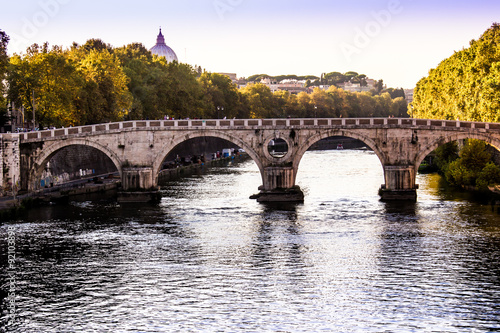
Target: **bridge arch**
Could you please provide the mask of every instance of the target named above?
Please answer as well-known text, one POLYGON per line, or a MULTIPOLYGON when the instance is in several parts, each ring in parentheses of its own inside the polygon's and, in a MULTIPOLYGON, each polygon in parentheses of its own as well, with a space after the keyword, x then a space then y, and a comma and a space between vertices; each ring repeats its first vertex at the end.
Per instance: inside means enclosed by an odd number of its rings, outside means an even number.
POLYGON ((307 140, 301 145, 297 151, 294 156, 293 162, 293 166, 295 171, 294 176, 296 177, 298 170, 299 165, 302 158, 305 153, 312 145, 321 140, 329 137, 338 136, 347 137, 359 140, 366 144, 369 148, 373 150, 378 157, 381 163, 382 168, 386 159, 385 155, 378 147, 376 143, 371 139, 361 134, 357 133, 353 131, 343 129, 341 130, 335 130, 321 131, 316 133, 307 140))
POLYGON ((84 139, 75 138, 62 141, 57 141, 52 144, 48 146, 43 147, 40 155, 36 158, 32 167, 29 173, 29 177, 28 182, 29 186, 33 186, 34 182, 42 175, 43 169, 46 164, 56 153, 62 149, 70 146, 79 145, 85 146, 92 147, 100 151, 108 157, 113 163, 117 169, 121 178, 122 172, 122 162, 120 158, 112 151, 106 147, 99 144, 93 141, 88 140, 84 139))
POLYGON ((264 169, 263 165, 256 151, 249 145, 239 138, 228 134, 224 132, 217 131, 213 131, 195 132, 190 133, 180 136, 178 136, 160 149, 160 153, 153 163, 153 168, 155 183, 156 185, 158 182, 158 176, 161 170, 163 161, 174 148, 178 145, 182 143, 191 139, 203 137, 213 137, 222 139, 230 142, 238 146, 246 151, 246 152, 252 159, 257 165, 261 174, 262 178, 264 169))
POLYGON ((495 138, 485 133, 453 133, 450 135, 444 135, 435 140, 426 146, 417 156, 415 160, 415 169, 417 170, 420 165, 425 158, 427 156, 433 151, 439 147, 447 143, 460 140, 469 139, 475 139, 484 141, 494 147, 498 150, 500 150, 500 139, 495 138))

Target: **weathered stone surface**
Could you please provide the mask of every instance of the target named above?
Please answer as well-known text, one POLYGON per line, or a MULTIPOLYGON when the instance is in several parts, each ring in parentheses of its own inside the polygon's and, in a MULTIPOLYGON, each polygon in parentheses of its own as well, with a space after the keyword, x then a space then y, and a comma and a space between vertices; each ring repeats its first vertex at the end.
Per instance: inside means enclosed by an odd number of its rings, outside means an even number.
POLYGON ((259 193, 250 197, 251 199, 255 199, 259 202, 304 202, 304 195, 302 191, 299 186, 295 186, 291 188, 275 188, 270 190, 266 190, 261 187, 259 193))
POLYGON ((154 182, 153 171, 152 167, 124 167, 122 170, 122 187, 123 191, 134 191, 153 190, 158 189, 154 182))
POLYGON ((417 186, 415 182, 416 170, 425 157, 436 148, 448 142, 472 138, 485 141, 498 149, 500 145, 500 125, 488 123, 426 120, 422 119, 376 118, 352 119, 266 119, 154 121, 134 121, 69 128, 40 132, 2 135, 2 162, 9 171, 3 173, 2 185, 19 174, 21 189, 36 190, 45 164, 56 152, 69 145, 84 145, 98 149, 108 156, 120 173, 123 183, 130 189, 148 189, 156 186, 163 161, 169 152, 180 143, 193 138, 204 137, 214 137, 224 139, 244 149, 256 163, 262 175, 262 192, 293 188, 301 158, 311 145, 322 139, 334 136, 344 136, 360 140, 372 149, 378 157, 384 169, 385 184, 381 190, 387 200, 408 197, 408 193, 416 193, 417 186), (287 152, 279 157, 268 152, 268 146, 275 139, 283 139, 288 146, 287 152))

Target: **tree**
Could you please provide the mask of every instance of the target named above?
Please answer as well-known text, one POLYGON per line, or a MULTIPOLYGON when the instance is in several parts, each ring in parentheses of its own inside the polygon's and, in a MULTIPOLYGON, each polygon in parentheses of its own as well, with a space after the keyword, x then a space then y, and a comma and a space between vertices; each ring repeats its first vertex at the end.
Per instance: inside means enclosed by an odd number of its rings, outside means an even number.
POLYGON ((78 124, 80 115, 74 103, 80 96, 80 91, 83 81, 73 64, 69 62, 63 50, 59 47, 49 48, 47 43, 41 46, 35 44, 31 46, 23 57, 16 55, 10 59, 10 68, 7 80, 9 85, 8 97, 18 105, 24 105, 27 111, 25 120, 33 120, 33 108, 35 107, 37 124, 44 126, 65 126, 78 124))
POLYGON ((314 108, 311 102, 311 100, 310 95, 305 92, 301 92, 297 95, 298 113, 299 113, 301 117, 313 117, 314 108))
POLYGON ((217 115, 217 107, 224 107, 224 116, 232 118, 238 116, 240 112, 240 95, 235 84, 233 84, 231 80, 227 75, 205 72, 200 76, 199 81, 204 92, 204 95, 207 99, 207 105, 208 109, 206 115, 212 118, 215 118, 221 114, 217 115))
POLYGON ((113 52, 113 47, 109 44, 107 44, 100 39, 89 39, 85 44, 81 46, 81 49, 85 51, 85 52, 89 52, 93 50, 101 52, 101 51, 105 51, 105 50, 111 53, 113 52))
POLYGON ((380 94, 383 90, 384 87, 383 80, 378 80, 375 87, 376 94, 380 94))
POLYGON ((491 155, 486 149, 486 144, 484 141, 476 140, 470 139, 472 140, 467 140, 467 142, 462 149, 459 154, 461 162, 467 169, 472 170, 475 174, 482 170, 491 159, 491 155))
POLYGON ((451 162, 445 170, 445 176, 448 182, 456 186, 476 186, 484 188, 488 185, 499 181, 497 170, 500 171, 491 161, 491 154, 487 151, 485 142, 478 140, 468 140, 459 154, 459 158, 451 162))
POLYGON ((436 68, 429 71, 429 75, 418 82, 414 93, 413 110, 414 116, 422 118, 443 119, 457 119, 461 120, 495 122, 500 121, 500 67, 500 25, 496 22, 477 40, 471 40, 469 48, 456 52, 450 57, 442 61, 436 68))
POLYGON ((164 57, 159 58, 154 60, 161 63, 161 67, 165 69, 166 73, 162 76, 165 84, 161 92, 166 103, 167 110, 171 110, 172 114, 178 118, 186 118, 205 117, 206 106, 202 87, 196 78, 197 73, 192 66, 176 62, 176 61, 167 63, 164 57))
POLYGON ((376 106, 377 102, 376 101, 370 93, 366 92, 365 92, 358 95, 359 105, 360 103, 360 108, 361 114, 360 112, 359 117, 373 117, 373 116, 376 112, 376 106))
POLYGON ((254 74, 256 75, 249 76, 247 79, 248 82, 260 82, 263 78, 270 77, 269 75, 265 74, 254 74))
POLYGON ((9 58, 7 54, 7 46, 9 41, 9 37, 4 31, 0 30, 0 127, 4 125, 7 120, 7 116, 6 101, 4 97, 5 91, 4 81, 6 77, 8 64, 9 62, 9 58))
POLYGON ((391 111, 391 115, 392 115, 396 117, 408 117, 407 111, 408 107, 408 104, 404 97, 397 97, 392 100, 393 105, 391 111))
POLYGON ((441 146, 435 149, 435 158, 437 166, 441 174, 444 174, 450 163, 459 158, 459 152, 458 145, 456 141, 452 141, 441 146))
POLYGON ((270 118, 279 114, 279 110, 277 110, 275 100, 273 95, 270 89, 266 85, 259 83, 249 84, 245 87, 241 89, 241 93, 246 96, 250 110, 249 114, 251 118, 270 118))
POLYGON ((163 117, 161 107, 158 103, 158 96, 156 93, 157 86, 155 80, 161 75, 161 71, 153 61, 153 57, 151 53, 143 44, 138 43, 134 43, 114 50, 114 54, 119 58, 125 74, 129 80, 127 85, 128 89, 132 95, 133 101, 129 112, 126 117, 128 119, 153 119, 163 117))
POLYGON ((491 185, 500 183, 500 167, 496 165, 492 162, 488 162, 478 175, 476 181, 476 186, 481 190, 485 190, 491 185))
POLYGON ((310 96, 310 101, 314 106, 314 114, 310 115, 313 117, 330 117, 334 116, 334 102, 326 91, 319 88, 314 88, 313 92, 310 96))
POLYGON ((127 86, 129 79, 125 74, 118 58, 106 49, 100 51, 92 49, 83 56, 79 62, 77 67, 85 81, 81 98, 80 98, 78 107, 82 113, 80 121, 86 124, 123 120, 129 111, 132 105, 132 97, 127 86))
POLYGON ((340 73, 341 72, 332 72, 324 75, 324 79, 326 80, 326 84, 335 85, 346 82, 348 80, 345 75, 340 73))
POLYGON ((9 61, 9 58, 7 54, 7 46, 10 39, 9 37, 4 31, 0 30, 0 78, 4 78, 6 74, 9 61))

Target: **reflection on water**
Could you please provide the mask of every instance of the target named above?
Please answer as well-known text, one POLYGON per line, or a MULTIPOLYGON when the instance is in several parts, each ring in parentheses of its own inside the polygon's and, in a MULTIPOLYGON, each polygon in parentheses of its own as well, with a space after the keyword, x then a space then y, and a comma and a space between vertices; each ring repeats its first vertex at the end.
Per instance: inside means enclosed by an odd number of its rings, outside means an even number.
MULTIPOLYGON (((205 175, 198 175, 165 184, 161 203, 157 206, 127 204, 122 206, 111 200, 72 202, 69 206, 46 207, 34 210, 21 220, 12 222, 16 241, 16 317, 13 325, 7 327, 8 277, 3 268, 1 273, 2 321, 0 332, 184 332, 192 331, 225 332, 316 332, 323 330, 338 332, 500 331, 500 234, 499 215, 487 205, 481 205, 443 187, 434 175, 419 175, 419 199, 417 203, 382 203, 376 193, 383 181, 381 164, 372 152, 344 151, 308 152, 301 163, 297 183, 307 192, 304 204, 283 206, 261 204, 247 198, 260 186, 260 175, 254 163, 249 161, 235 167, 214 169, 205 175)), ((2 249, 6 248, 7 226, 0 227, 2 249)), ((7 266, 3 249, 1 267, 7 266)))

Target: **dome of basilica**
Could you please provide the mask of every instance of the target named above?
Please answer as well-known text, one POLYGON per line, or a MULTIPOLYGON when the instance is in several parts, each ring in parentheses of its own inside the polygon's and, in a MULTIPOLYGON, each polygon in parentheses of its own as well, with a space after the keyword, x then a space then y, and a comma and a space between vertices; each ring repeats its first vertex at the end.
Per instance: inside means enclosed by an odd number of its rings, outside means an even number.
POLYGON ((177 61, 178 61, 178 59, 175 53, 169 46, 165 44, 165 40, 160 28, 159 34, 157 37, 157 41, 156 45, 151 48, 150 51, 151 53, 156 55, 165 57, 168 62, 177 61))

